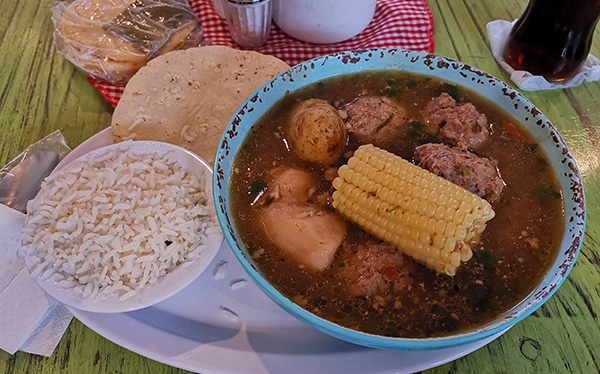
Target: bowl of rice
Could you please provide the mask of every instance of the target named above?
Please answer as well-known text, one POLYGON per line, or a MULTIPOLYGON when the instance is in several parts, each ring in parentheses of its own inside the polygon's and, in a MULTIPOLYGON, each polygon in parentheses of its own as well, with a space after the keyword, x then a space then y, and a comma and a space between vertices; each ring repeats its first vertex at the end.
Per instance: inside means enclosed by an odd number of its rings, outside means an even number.
POLYGON ((128 141, 97 149, 78 158, 46 178, 38 195, 28 203, 26 219, 22 231, 22 246, 19 253, 23 257, 30 272, 44 291, 62 303, 81 310, 109 313, 133 311, 153 305, 173 295, 190 283, 206 269, 220 248, 223 238, 216 216, 212 196, 212 169, 208 163, 193 153, 179 146, 155 141, 128 141))

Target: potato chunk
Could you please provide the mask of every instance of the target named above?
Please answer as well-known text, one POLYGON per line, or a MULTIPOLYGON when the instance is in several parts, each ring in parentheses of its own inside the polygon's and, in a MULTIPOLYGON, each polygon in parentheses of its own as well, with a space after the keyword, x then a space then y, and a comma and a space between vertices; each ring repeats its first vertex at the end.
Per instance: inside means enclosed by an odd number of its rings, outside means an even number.
POLYGON ((332 262, 336 252, 340 246, 346 233, 346 226, 344 221, 334 213, 326 212, 315 205, 288 198, 283 198, 275 201, 263 210, 261 218, 266 232, 269 237, 279 249, 290 256, 299 263, 314 271, 321 271, 328 267, 332 262))
POLYGON ((333 212, 325 210, 322 206, 309 200, 316 187, 316 182, 312 176, 305 171, 295 168, 279 167, 271 171, 272 178, 269 182, 268 198, 269 202, 261 211, 260 218, 266 234, 280 251, 286 254, 308 269, 314 271, 321 271, 328 267, 331 263, 346 234, 346 223, 342 218, 333 212))
POLYGON ((347 132, 344 124, 337 110, 324 100, 318 99, 309 99, 298 104, 292 109, 286 125, 286 135, 290 143, 291 147, 301 159, 323 165, 330 165, 340 158, 345 148, 347 141, 347 132))

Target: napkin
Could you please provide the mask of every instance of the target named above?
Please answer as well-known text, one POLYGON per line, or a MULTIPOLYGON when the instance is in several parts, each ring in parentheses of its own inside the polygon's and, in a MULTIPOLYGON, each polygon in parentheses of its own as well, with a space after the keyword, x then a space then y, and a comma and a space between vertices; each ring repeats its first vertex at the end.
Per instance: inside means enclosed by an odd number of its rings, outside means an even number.
POLYGON ((24 214, 4 205, 0 204, 0 260, 0 325, 0 349, 12 354, 19 350, 30 353, 46 356, 50 356, 65 332, 72 318, 72 314, 61 304, 45 294, 30 275, 23 260, 17 257, 16 253, 20 245, 19 237, 25 218, 24 214))
POLYGON ((497 62, 511 75, 511 79, 520 89, 529 91, 555 89, 562 89, 579 85, 584 81, 592 82, 600 79, 600 61, 594 56, 590 54, 578 73, 570 80, 558 83, 549 82, 542 76, 537 76, 522 70, 516 70, 509 65, 503 58, 503 53, 504 47, 512 27, 516 21, 511 22, 503 20, 496 20, 487 24, 486 27, 493 55, 497 62))
MULTIPOLYGON (((386 47, 433 53, 434 47, 433 31, 434 23, 431 12, 426 0, 378 0, 373 20, 363 32, 348 41, 326 45, 320 45, 302 42, 285 34, 273 23, 269 39, 265 45, 255 50, 261 53, 275 56, 292 66, 309 59, 322 55, 335 52, 386 47)), ((214 9, 212 0, 188 0, 190 6, 201 22, 204 32, 204 37, 212 45, 218 45, 239 48, 230 37, 225 20, 220 17, 214 9)), ((123 87, 110 85, 88 78, 89 83, 98 89, 113 107, 116 106, 123 92, 123 87)))

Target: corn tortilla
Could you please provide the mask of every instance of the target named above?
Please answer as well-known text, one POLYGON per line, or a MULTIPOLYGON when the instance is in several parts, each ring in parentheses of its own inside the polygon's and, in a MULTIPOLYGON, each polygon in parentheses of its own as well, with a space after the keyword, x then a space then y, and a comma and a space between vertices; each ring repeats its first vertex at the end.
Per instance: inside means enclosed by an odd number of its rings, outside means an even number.
POLYGON ((129 82, 114 112, 111 125, 114 142, 131 139, 136 140, 154 140, 167 142, 182 146, 195 153, 212 164, 220 138, 227 124, 238 108, 251 94, 272 77, 290 67, 277 58, 250 51, 242 51, 220 46, 206 46, 170 52, 158 57, 137 72, 129 82))

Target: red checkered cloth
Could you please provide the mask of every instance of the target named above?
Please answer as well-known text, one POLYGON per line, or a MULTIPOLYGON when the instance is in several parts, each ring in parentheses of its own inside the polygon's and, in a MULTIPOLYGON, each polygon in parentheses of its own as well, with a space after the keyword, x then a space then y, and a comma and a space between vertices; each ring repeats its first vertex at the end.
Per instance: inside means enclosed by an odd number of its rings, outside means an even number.
MULTIPOLYGON (((325 54, 342 51, 385 47, 428 52, 432 53, 434 48, 433 31, 434 24, 431 12, 425 0, 379 0, 376 9, 373 21, 362 33, 347 41, 335 44, 325 45, 312 44, 299 41, 286 35, 274 23, 267 44, 254 50, 262 53, 275 56, 292 66, 306 60, 325 54)), ((229 35, 225 21, 217 15, 212 6, 212 0, 188 0, 193 10, 199 18, 204 31, 204 39, 211 41, 210 45, 220 45, 238 48, 229 35)), ((98 89, 113 107, 116 106, 123 92, 123 87, 119 87, 96 82, 92 78, 88 78, 89 83, 98 89)))

